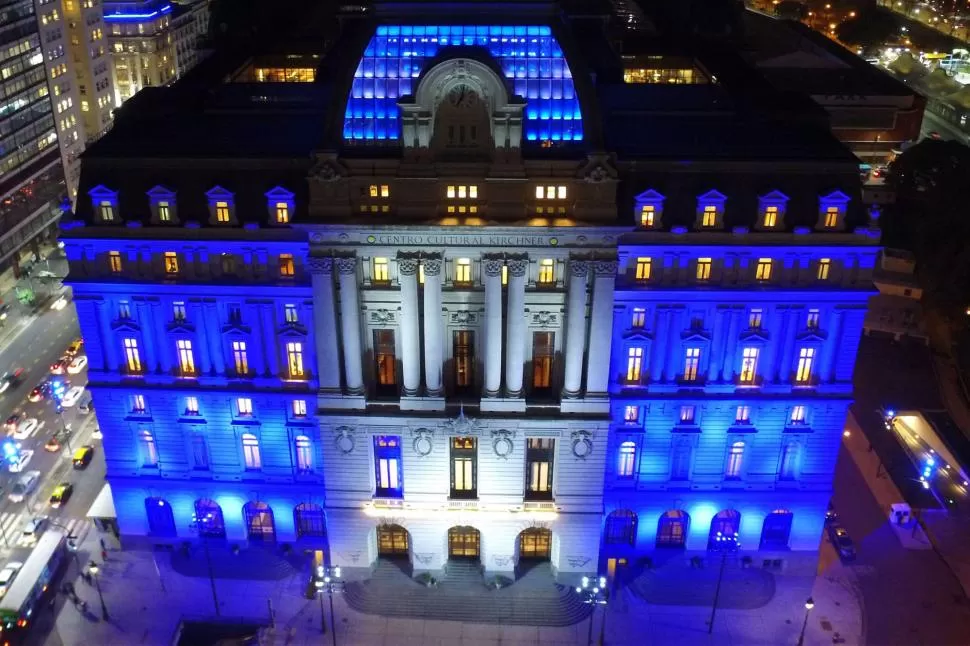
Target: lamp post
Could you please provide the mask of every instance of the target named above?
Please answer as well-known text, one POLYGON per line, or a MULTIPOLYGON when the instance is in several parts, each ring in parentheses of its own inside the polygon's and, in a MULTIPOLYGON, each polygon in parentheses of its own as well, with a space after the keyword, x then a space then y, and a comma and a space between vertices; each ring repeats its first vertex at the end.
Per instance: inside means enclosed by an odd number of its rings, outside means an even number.
POLYGON ((96 587, 98 593, 102 611, 102 619, 108 622, 109 618, 108 611, 104 600, 98 576, 99 568, 96 562, 92 560, 89 564, 88 570, 92 577, 95 581, 96 587))
POLYGON ((341 576, 341 568, 338 566, 325 566, 321 565, 316 568, 314 580, 314 585, 320 600, 321 624, 321 632, 326 634, 326 624, 324 611, 323 597, 325 593, 329 598, 332 644, 337 646, 333 600, 333 594, 342 592, 344 588, 344 583, 340 580, 341 576))
POLYGON ((814 602, 812 597, 809 597, 804 604, 805 610, 805 615, 799 638, 796 646, 803 646, 807 625, 809 618, 810 612, 814 607, 814 602))
POLYGON ((72 451, 68 429, 63 420, 63 409, 62 400, 65 393, 65 385, 63 380, 59 379, 54 379, 51 384, 51 399, 54 405, 54 410, 58 419, 60 430, 60 434, 64 439, 69 452, 72 451))
POLYGON ((711 615, 709 623, 709 635, 713 632, 714 623, 719 596, 728 553, 732 553, 738 550, 740 546, 736 534, 725 534, 719 531, 715 534, 715 540, 711 551, 720 552, 721 556, 721 560, 718 578, 716 586, 711 615))
POLYGON ((587 646, 592 645, 592 634, 596 605, 604 605, 604 615, 599 642, 601 646, 604 642, 605 620, 605 607, 608 601, 608 596, 607 581, 606 577, 600 576, 597 581, 591 581, 589 577, 585 576, 581 580, 581 585, 575 588, 576 593, 582 596, 583 602, 592 606, 592 611, 590 616, 587 642, 587 646))
POLYGON ((217 617, 221 615, 217 594, 215 579, 212 565, 211 556, 208 547, 208 540, 207 527, 213 518, 212 513, 208 513, 201 518, 193 514, 193 521, 189 526, 196 531, 202 543, 206 560, 215 610, 217 617))

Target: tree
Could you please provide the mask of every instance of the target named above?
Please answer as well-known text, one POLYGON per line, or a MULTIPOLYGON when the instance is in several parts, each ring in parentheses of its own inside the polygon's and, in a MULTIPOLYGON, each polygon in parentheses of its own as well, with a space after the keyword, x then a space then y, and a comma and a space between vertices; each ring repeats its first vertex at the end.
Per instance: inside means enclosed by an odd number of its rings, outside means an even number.
POLYGON ((888 41, 894 41, 899 33, 900 24, 895 16, 890 12, 881 8, 870 8, 859 11, 856 17, 844 21, 837 26, 836 34, 840 41, 847 44, 865 48, 871 46, 882 45, 888 41))
POLYGON ((784 0, 775 6, 774 12, 777 17, 784 19, 799 21, 803 20, 807 15, 807 6, 803 3, 792 0, 784 0))
POLYGON ((17 286, 15 289, 16 297, 20 303, 26 306, 32 306, 35 301, 35 295, 33 290, 29 287, 17 286))
POLYGON ((896 189, 896 203, 886 210, 883 220, 883 243, 888 247, 901 247, 911 250, 916 257, 918 273, 930 303, 951 315, 965 310, 970 303, 970 246, 966 242, 970 237, 970 219, 965 211, 970 198, 970 148, 955 141, 925 140, 908 149, 891 164, 888 180, 896 189))

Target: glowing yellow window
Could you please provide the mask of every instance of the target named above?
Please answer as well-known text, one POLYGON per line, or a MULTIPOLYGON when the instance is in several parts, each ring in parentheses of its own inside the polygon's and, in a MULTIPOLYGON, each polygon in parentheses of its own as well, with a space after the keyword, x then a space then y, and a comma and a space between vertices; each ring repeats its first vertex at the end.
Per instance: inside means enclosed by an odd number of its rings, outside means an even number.
POLYGON ((471 271, 472 269, 471 260, 467 258, 461 258, 456 260, 455 267, 455 283, 470 284, 471 282, 471 271))
POLYGON ((170 274, 177 274, 179 271, 179 264, 177 254, 174 252, 164 252, 164 265, 165 273, 170 274))
POLYGON ((217 222, 224 223, 230 222, 230 210, 228 202, 224 201, 216 201, 216 218, 217 222))
POLYGON ((549 285, 555 283, 555 267, 553 259, 542 259, 539 266, 538 283, 544 285, 549 285))
POLYGON ((648 257, 638 257, 636 264, 636 280, 641 281, 647 281, 651 278, 652 259, 648 257))
POLYGON ((809 383, 812 377, 812 372, 815 355, 815 348, 801 348, 799 352, 799 356, 796 373, 795 381, 800 384, 804 384, 809 383))
POLYGON ((694 347, 685 349, 685 364, 683 376, 683 381, 695 381, 698 375, 700 354, 700 348, 694 347))
POLYGON ((110 269, 112 273, 122 273, 122 260, 120 252, 115 251, 111 251, 109 254, 109 261, 110 269))
POLYGON ((741 371, 739 377, 740 382, 746 384, 754 383, 757 370, 757 366, 759 351, 758 347, 744 347, 742 353, 742 358, 741 371))
POLYGON ((644 308, 639 308, 635 307, 633 310, 631 325, 634 328, 643 328, 645 325, 645 315, 646 313, 644 308))
POLYGON ((373 260, 373 282, 377 282, 386 283, 390 281, 389 274, 389 260, 385 257, 375 257, 373 260))
POLYGON ((756 279, 760 281, 766 281, 770 280, 772 271, 772 260, 769 258, 759 258, 756 270, 756 279))
POLYGON ((418 268, 418 281, 422 286, 425 282, 425 271, 424 262, 420 262, 418 268))
POLYGON ((104 200, 100 202, 99 208, 102 221, 106 222, 110 222, 114 220, 114 216, 113 205, 111 201, 104 200))
POLYGON ((501 271, 501 281, 503 286, 507 286, 508 284, 509 273, 507 265, 503 265, 501 271))
POLYGON ((167 222, 171 221, 171 217, 170 204, 168 201, 159 201, 157 204, 158 221, 163 222, 167 222))
POLYGON ((778 211, 778 206, 768 206, 765 210, 763 224, 764 228, 771 228, 775 227, 777 223, 778 211))
POLYGON ((654 205, 641 205, 640 224, 643 227, 650 228, 654 226, 656 213, 654 205))
POLYGON ((277 202, 275 207, 276 209, 276 221, 281 224, 288 223, 290 219, 289 208, 289 204, 286 202, 277 202))
POLYGON ((628 357, 626 379, 627 383, 639 383, 641 376, 641 372, 643 356, 643 347, 632 347, 628 349, 628 357))
POLYGON ((712 267, 712 258, 698 258, 696 272, 696 278, 700 281, 705 281, 710 279, 712 267))
POLYGON ((819 262, 817 269, 817 280, 827 280, 829 276, 829 273, 831 261, 829 258, 821 258, 819 262))
POLYGON ((838 222, 840 211, 839 207, 828 207, 825 212, 824 225, 825 228, 835 228, 838 224, 838 222))
POLYGON ((704 227, 712 227, 716 226, 717 218, 717 206, 713 205, 708 205, 703 208, 702 225, 704 227))
POLYGON ((292 254, 280 254, 279 259, 279 272, 281 277, 291 277, 295 275, 295 271, 294 258, 292 254))
POLYGON ((639 406, 633 405, 626 405, 624 412, 624 421, 629 422, 637 422, 639 419, 639 406))

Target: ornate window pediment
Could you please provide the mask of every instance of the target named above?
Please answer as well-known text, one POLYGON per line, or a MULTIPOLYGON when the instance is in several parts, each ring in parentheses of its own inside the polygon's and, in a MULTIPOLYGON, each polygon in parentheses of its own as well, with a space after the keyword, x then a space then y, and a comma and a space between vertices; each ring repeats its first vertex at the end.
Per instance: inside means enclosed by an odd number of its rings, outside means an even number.
POLYGON ((239 322, 230 322, 223 325, 221 332, 224 335, 229 335, 234 334, 248 336, 252 331, 250 327, 239 322))
POLYGON ((148 196, 151 213, 151 220, 152 224, 176 224, 179 222, 178 218, 177 197, 176 192, 161 185, 157 185, 145 193, 148 196))
POLYGON ((796 338, 799 342, 807 344, 822 344, 827 340, 827 335, 818 329, 812 328, 797 335, 796 338))
POLYGON ((121 220, 119 211, 118 192, 110 189, 102 185, 98 185, 88 191, 88 194, 92 202, 93 214, 96 222, 108 224, 119 223, 121 220))
POLYGON ((759 212, 757 218, 755 227, 757 230, 770 231, 783 229, 784 223, 784 219, 789 199, 789 197, 779 191, 775 190, 759 197, 759 212))
POLYGON ((652 332, 649 332, 642 328, 633 328, 624 333, 624 338, 633 341, 643 341, 648 343, 653 341, 654 337, 652 332))
POLYGON ((283 226, 290 224, 292 221, 295 208, 295 194, 279 186, 277 186, 264 194, 267 200, 267 205, 269 221, 272 225, 283 226))
POLYGON ((749 329, 742 332, 739 336, 739 341, 751 345, 765 344, 769 342, 769 337, 765 330, 761 329, 749 329))
POLYGON ((112 328, 117 331, 132 332, 140 332, 141 328, 134 319, 128 318, 116 319, 112 324, 112 328))
POLYGON ((710 333, 703 330, 688 330, 682 334, 681 338, 684 343, 705 344, 710 344, 710 333))
POLYGON ((237 224, 234 200, 234 194, 226 189, 217 185, 208 191, 206 194, 210 216, 209 221, 211 225, 224 225, 224 226, 237 224))
POLYGON ((635 210, 634 217, 635 221, 641 228, 650 229, 660 228, 662 225, 662 219, 665 196, 652 189, 648 189, 635 197, 635 210))

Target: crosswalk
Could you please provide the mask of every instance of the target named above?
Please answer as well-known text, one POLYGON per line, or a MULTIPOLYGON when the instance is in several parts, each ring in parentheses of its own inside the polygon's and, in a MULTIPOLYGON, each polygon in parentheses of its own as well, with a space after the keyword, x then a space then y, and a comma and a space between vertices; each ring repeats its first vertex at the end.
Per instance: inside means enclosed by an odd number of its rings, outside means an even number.
MULTIPOLYGON (((33 546, 40 534, 33 536, 25 535, 24 530, 27 520, 35 516, 29 515, 27 510, 22 509, 15 512, 0 512, 0 547, 13 548, 28 548, 33 546)), ((92 521, 85 518, 73 518, 49 517, 39 513, 38 516, 45 517, 48 521, 41 527, 41 533, 53 529, 64 532, 66 535, 76 537, 75 543, 80 544, 92 526, 92 521)))

